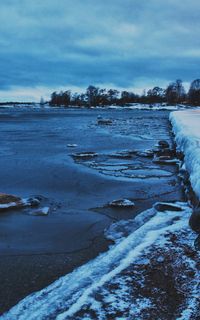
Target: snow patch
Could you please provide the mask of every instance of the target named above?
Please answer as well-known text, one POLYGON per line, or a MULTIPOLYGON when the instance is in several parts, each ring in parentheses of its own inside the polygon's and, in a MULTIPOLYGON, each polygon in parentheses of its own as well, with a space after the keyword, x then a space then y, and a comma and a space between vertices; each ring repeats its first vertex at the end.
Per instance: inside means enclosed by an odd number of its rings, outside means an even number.
POLYGON ((200 110, 187 110, 189 111, 173 112, 170 115, 170 119, 172 124, 176 142, 178 150, 184 153, 184 157, 185 167, 188 172, 189 172, 190 176, 190 181, 194 191, 200 200, 200 110))

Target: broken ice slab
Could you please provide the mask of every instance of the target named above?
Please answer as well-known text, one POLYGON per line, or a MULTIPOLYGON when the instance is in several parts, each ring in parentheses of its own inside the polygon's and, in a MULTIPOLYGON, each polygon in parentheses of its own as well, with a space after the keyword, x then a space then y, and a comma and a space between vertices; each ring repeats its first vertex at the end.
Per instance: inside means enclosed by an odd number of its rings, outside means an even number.
POLYGON ((49 214, 50 210, 50 208, 48 207, 42 207, 44 208, 40 208, 35 210, 31 210, 28 214, 34 216, 47 216, 49 214))
POLYGON ((135 207, 135 203, 132 201, 128 199, 121 199, 117 200, 114 200, 107 205, 111 207, 126 208, 130 208, 135 207))

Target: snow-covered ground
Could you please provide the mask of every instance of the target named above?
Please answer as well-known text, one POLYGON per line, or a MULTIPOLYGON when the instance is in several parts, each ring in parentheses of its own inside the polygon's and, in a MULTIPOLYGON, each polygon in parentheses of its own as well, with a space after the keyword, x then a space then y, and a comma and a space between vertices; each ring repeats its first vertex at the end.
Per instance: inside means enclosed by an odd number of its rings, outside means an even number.
POLYGON ((180 111, 182 112, 177 111, 170 114, 170 118, 173 128, 178 149, 184 153, 184 161, 186 170, 190 173, 190 181, 194 191, 200 200, 200 110, 188 110, 186 111, 180 111))
POLYGON ((187 108, 187 106, 183 105, 171 105, 171 106, 166 104, 162 104, 158 103, 159 104, 151 104, 153 105, 148 104, 135 103, 124 106, 120 106, 112 105, 108 107, 111 109, 122 109, 139 110, 150 110, 154 111, 165 110, 169 111, 182 110, 187 108))

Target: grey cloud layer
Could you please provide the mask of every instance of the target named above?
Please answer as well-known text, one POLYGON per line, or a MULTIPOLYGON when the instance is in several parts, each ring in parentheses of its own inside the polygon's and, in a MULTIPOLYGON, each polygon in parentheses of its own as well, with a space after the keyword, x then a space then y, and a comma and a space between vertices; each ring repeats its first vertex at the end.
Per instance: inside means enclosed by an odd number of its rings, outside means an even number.
POLYGON ((160 0, 106 0, 101 1, 87 0, 60 0, 56 1, 48 0, 1 0, 0 7, 0 19, 1 23, 0 38, 0 64, 1 72, 0 87, 5 89, 15 85, 22 86, 36 86, 41 85, 48 86, 69 85, 86 86, 91 83, 98 84, 110 83, 115 86, 126 87, 137 85, 139 79, 151 79, 170 80, 181 77, 187 81, 199 77, 198 68, 200 60, 200 40, 198 36, 200 25, 199 15, 200 5, 199 0, 169 0, 164 2, 160 0))

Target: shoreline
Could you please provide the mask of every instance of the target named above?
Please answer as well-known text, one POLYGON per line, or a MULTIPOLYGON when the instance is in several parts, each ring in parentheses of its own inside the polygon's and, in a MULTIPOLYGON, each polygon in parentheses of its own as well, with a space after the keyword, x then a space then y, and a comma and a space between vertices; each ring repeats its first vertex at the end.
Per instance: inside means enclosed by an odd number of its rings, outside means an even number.
MULTIPOLYGON (((97 223, 100 217, 102 217, 102 225, 97 224, 97 229, 91 229, 87 236, 90 240, 90 244, 87 249, 69 254, 36 255, 20 256, 18 250, 15 256, 9 256, 1 255, 0 270, 1 287, 3 288, 0 299, 2 304, 1 309, 2 314, 24 297, 33 292, 41 289, 63 275, 70 272, 79 266, 96 257, 100 252, 104 252, 108 250, 109 242, 105 238, 103 231, 107 227, 113 222, 123 219, 127 220, 133 217, 151 207, 153 203, 160 201, 171 201, 182 200, 182 196, 177 176, 177 169, 172 166, 165 166, 161 165, 163 172, 171 172, 171 175, 157 179, 150 178, 142 180, 136 180, 124 181, 114 176, 110 175, 108 180, 103 174, 99 174, 98 170, 92 173, 94 169, 87 167, 87 162, 75 164, 68 169, 77 168, 77 173, 78 181, 86 178, 82 178, 87 172, 87 180, 88 184, 97 179, 94 183, 99 186, 98 190, 104 198, 100 199, 98 193, 92 196, 92 188, 90 192, 89 207, 87 202, 79 203, 80 208, 84 206, 89 209, 86 214, 90 218, 94 219, 92 223, 86 228, 90 228, 96 219, 97 223), (131 197, 136 200, 136 209, 133 211, 121 210, 123 211, 115 210, 102 206, 109 201, 121 196, 131 197), (108 199, 107 190, 109 190, 110 194, 108 199), (104 190, 106 184, 108 189, 104 190), (105 214, 110 214, 108 218, 105 214), (14 293, 13 288, 17 288, 14 293)), ((105 155, 105 149, 102 157, 101 145, 97 151, 100 155, 95 160, 98 167, 103 161, 106 163, 112 159, 105 155)), ((163 133, 169 135, 168 126, 165 114, 158 112, 158 118, 164 126, 163 133)), ((156 139, 145 142, 138 139, 138 146, 143 150, 149 145, 155 144, 159 141, 156 139)), ((148 158, 140 158, 141 166, 147 167, 151 167, 152 160, 148 158)), ((134 143, 131 138, 129 144, 127 138, 123 140, 126 136, 122 136, 122 141, 126 141, 127 149, 134 143)), ((16 214, 9 214, 5 218, 8 222, 12 215, 16 220, 16 214)), ((97 132, 97 137, 102 136, 102 130, 98 132, 99 128, 94 127, 97 132)), ((126 163, 129 160, 121 159, 115 159, 117 161, 126 163)), ((21 219, 22 222, 25 217, 30 222, 26 216, 20 215, 17 219, 21 219)), ((75 221, 79 222, 79 216, 74 215, 75 221)), ((76 202, 71 201, 71 205, 78 207, 76 202)), ((55 170, 58 171, 59 166, 55 162, 55 170)), ((63 169, 66 170, 63 165, 60 178, 63 177, 63 169)), ((115 127, 107 128, 105 130, 116 130, 115 127)), ((119 118, 118 111, 112 115, 119 118)), ((90 124, 91 118, 86 118, 87 122, 85 122, 90 124)), ((59 212, 60 208, 51 218, 55 217, 59 212)), ((35 118, 34 121, 41 121, 41 118, 35 118)), ((110 143, 108 142, 108 149, 110 153, 110 143)), ((85 198, 85 189, 84 191, 82 200, 85 198)), ((149 119, 147 115, 147 124, 149 125, 149 119)), ((14 120, 17 125, 19 120, 18 119, 14 120)), ((119 129, 122 130, 121 123, 121 119, 119 129)), ((123 149, 119 145, 117 150, 123 149)), ((31 154, 36 151, 31 149, 31 154)), ((132 122, 135 123, 135 115, 132 122)), ((29 124, 33 119, 29 118, 29 124)), ((72 192, 72 188, 70 184, 70 192, 72 192)), ((88 131, 87 125, 84 130, 88 131)), ((120 143, 119 139, 114 142, 120 143)), ((60 199, 64 196, 59 194, 60 199)), ((128 118, 132 119, 129 113, 128 118)), ((65 204, 61 205, 66 209, 65 204)), ((138 161, 136 156, 134 161, 138 161)), ((95 119, 98 114, 94 115, 95 119)), ((107 132, 105 136, 107 140, 107 132)), ((24 188, 27 186, 25 182, 24 188)), ((63 188, 62 184, 59 188, 63 188)), ((114 131, 114 138, 116 133, 114 131)))
POLYGON ((40 103, 7 103, 9 104, 0 103, 0 110, 11 109, 22 110, 41 110, 39 111, 59 110, 63 111, 64 110, 115 110, 138 110, 161 111, 169 111, 193 109, 196 110, 200 108, 200 106, 191 105, 187 104, 168 104, 162 103, 164 104, 156 103, 152 104, 148 103, 134 103, 125 105, 121 105, 89 106, 75 106, 71 105, 67 106, 64 105, 52 106, 48 103, 47 103, 43 106, 42 107, 40 103))

